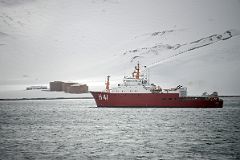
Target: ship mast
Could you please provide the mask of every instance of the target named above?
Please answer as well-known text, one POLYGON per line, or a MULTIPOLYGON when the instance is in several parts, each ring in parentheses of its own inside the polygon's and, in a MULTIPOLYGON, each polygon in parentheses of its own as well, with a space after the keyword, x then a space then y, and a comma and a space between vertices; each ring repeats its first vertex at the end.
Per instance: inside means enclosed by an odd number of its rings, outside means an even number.
POLYGON ((110 92, 110 84, 109 80, 110 76, 107 76, 107 80, 105 84, 106 84, 106 92, 110 92))
MULTIPOLYGON (((136 67, 135 65, 135 69, 133 73, 132 72, 132 77, 136 79, 140 79, 140 66, 139 61, 136 67)), ((148 85, 149 83, 149 70, 145 65, 144 67, 144 71, 142 72, 145 72, 145 80, 146 78, 148 85)))
POLYGON ((136 67, 136 79, 139 79, 140 75, 140 72, 139 61, 136 67))
POLYGON ((136 79, 139 79, 140 77, 140 68, 139 61, 136 67, 135 65, 135 69, 133 73, 132 72, 132 77, 136 79))

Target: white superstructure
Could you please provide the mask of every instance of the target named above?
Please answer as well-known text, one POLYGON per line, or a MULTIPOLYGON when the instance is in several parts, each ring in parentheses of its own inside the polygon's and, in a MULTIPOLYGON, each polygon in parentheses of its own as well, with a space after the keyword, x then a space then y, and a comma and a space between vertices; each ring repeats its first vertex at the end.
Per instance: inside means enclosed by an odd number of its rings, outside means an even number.
POLYGON ((125 76, 122 83, 120 84, 118 84, 118 86, 111 89, 109 89, 109 75, 106 84, 106 90, 107 92, 116 93, 179 93, 179 96, 182 97, 186 97, 187 95, 187 88, 180 86, 180 85, 175 88, 167 89, 163 89, 159 86, 157 86, 154 84, 150 84, 147 73, 146 71, 145 74, 140 75, 140 72, 139 63, 135 68, 134 72, 133 72, 131 77, 127 77, 125 76))
POLYGON ((152 85, 152 86, 148 84, 149 83, 142 78, 137 79, 133 77, 124 77, 123 82, 122 84, 118 84, 118 87, 112 88, 111 92, 116 93, 122 92, 127 93, 133 93, 131 92, 138 93, 151 93, 151 90, 154 89, 155 86, 152 85))

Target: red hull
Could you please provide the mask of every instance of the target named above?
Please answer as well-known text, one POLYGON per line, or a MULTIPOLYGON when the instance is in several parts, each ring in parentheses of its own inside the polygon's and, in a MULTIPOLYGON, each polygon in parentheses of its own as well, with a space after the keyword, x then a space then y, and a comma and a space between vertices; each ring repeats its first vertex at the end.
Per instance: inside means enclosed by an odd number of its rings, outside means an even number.
POLYGON ((98 107, 149 107, 170 108, 222 108, 223 106, 223 100, 217 98, 197 97, 179 97, 179 93, 119 93, 97 92, 90 92, 93 96, 98 107))

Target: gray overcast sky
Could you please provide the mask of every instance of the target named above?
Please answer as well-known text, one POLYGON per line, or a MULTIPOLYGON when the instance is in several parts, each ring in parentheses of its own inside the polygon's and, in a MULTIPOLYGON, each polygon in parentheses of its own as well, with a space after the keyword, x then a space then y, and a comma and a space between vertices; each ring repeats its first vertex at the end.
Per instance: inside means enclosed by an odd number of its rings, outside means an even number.
MULTIPOLYGON (((0 84, 32 84, 47 83, 53 80, 70 80, 83 79, 97 75, 101 75, 97 68, 93 69, 97 64, 104 60, 110 59, 114 55, 121 54, 118 47, 134 37, 140 35, 153 32, 171 29, 194 29, 193 36, 199 32, 208 35, 215 33, 221 33, 229 29, 240 29, 240 2, 236 0, 168 0, 166 1, 160 0, 77 0, 0 0, 0 84)), ((190 33, 187 38, 191 37, 190 33)))

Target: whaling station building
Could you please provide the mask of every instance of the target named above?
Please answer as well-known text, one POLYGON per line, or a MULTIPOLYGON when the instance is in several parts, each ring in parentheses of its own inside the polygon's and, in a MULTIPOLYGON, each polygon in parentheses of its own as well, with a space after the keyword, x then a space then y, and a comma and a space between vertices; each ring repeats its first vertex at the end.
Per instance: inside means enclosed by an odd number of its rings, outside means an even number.
POLYGON ((88 86, 86 84, 82 84, 71 82, 53 81, 55 82, 50 82, 50 91, 62 91, 68 93, 80 94, 81 93, 87 93, 88 91, 88 86))

